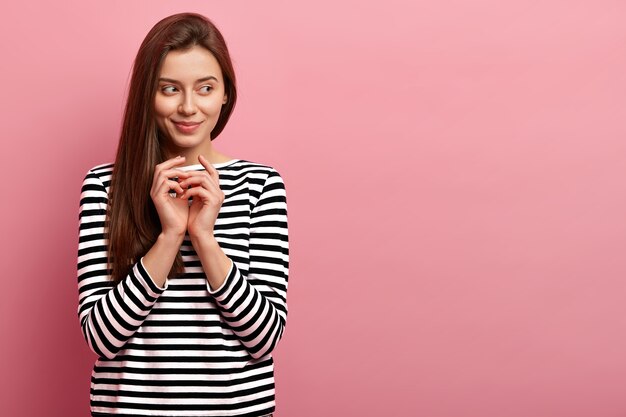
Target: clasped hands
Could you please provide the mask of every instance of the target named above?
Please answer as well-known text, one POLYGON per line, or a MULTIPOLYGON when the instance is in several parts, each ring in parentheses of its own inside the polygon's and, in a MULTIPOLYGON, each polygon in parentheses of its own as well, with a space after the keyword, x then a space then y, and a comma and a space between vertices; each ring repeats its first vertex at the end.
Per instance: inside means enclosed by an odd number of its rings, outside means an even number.
POLYGON ((219 175, 217 171, 206 158, 201 155, 197 158, 207 171, 184 171, 174 168, 186 162, 184 157, 178 157, 167 160, 155 167, 154 175, 150 194, 161 222, 162 234, 182 237, 187 231, 192 239, 200 236, 213 237, 214 225, 224 199, 224 194, 219 185, 219 175), (188 202, 189 197, 192 197, 192 203, 188 202))

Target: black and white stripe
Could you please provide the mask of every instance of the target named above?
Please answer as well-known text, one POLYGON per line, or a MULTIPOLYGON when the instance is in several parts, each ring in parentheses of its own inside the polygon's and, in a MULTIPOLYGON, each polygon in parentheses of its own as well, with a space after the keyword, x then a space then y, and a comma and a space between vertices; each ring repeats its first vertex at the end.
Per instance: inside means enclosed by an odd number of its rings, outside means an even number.
POLYGON ((180 250, 186 267, 184 277, 168 278, 162 289, 157 286, 139 259, 126 278, 116 285, 110 279, 107 262, 105 218, 112 164, 98 165, 87 172, 81 190, 77 271, 79 300, 78 317, 87 344, 98 356, 91 377, 91 410, 93 416, 262 416, 274 411, 275 399, 272 351, 283 335, 287 314, 286 298, 289 262, 286 191, 283 180, 274 167, 237 159, 215 165, 219 173, 220 187, 226 196, 214 227, 216 241, 233 262, 223 286, 215 291, 211 290, 198 257, 187 235, 180 250))

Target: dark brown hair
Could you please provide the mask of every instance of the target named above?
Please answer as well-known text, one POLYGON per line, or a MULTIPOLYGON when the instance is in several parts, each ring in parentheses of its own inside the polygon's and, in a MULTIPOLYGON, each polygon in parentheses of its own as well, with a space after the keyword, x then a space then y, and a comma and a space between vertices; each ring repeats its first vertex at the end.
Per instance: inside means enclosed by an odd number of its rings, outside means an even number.
MULTIPOLYGON (((150 196, 150 192, 155 166, 165 160, 161 145, 164 139, 157 126, 154 115, 154 101, 158 85, 158 77, 163 62, 168 52, 174 50, 185 50, 197 45, 204 47, 215 56, 222 70, 227 101, 222 107, 218 120, 211 134, 211 140, 215 139, 224 128, 234 108, 237 96, 235 75, 227 47, 222 35, 213 23, 204 16, 194 13, 181 13, 164 18, 151 29, 142 43, 135 58, 115 162, 112 174, 107 212, 109 265, 112 279, 117 282, 125 277, 134 263, 154 244, 161 230, 158 214, 150 196)), ((179 274, 183 272, 183 262, 179 252, 169 274, 179 274)))

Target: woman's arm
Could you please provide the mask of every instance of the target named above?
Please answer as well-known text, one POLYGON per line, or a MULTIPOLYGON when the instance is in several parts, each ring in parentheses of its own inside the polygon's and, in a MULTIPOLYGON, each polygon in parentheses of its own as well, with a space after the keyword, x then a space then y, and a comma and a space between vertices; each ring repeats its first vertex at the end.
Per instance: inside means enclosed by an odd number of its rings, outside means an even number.
POLYGON ((253 358, 259 358, 271 352, 281 338, 286 324, 287 308, 286 298, 289 264, 288 233, 286 191, 283 180, 277 171, 273 170, 268 175, 257 203, 251 214, 251 230, 249 247, 250 263, 248 273, 243 273, 232 260, 226 256, 212 235, 194 238, 192 242, 207 276, 207 288, 214 298, 223 317, 253 358))
POLYGON ((184 234, 175 234, 169 235, 165 233, 161 233, 154 244, 142 259, 143 265, 157 286, 162 287, 164 286, 177 254, 184 239, 184 234))
POLYGON ((91 170, 85 177, 81 191, 79 222, 79 236, 77 268, 79 301, 78 314, 84 337, 91 349, 100 356, 112 359, 142 324, 156 301, 167 287, 166 277, 170 270, 182 242, 183 236, 162 235, 144 257, 133 266, 128 275, 117 284, 110 280, 110 272, 107 268, 108 256, 104 228, 108 196, 100 177, 91 170))

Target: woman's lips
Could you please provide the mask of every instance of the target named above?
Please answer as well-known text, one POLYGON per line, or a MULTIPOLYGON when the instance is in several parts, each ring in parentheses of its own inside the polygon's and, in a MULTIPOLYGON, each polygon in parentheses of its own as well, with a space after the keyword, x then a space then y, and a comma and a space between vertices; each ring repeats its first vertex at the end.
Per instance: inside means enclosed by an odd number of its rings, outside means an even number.
POLYGON ((177 129, 178 130, 182 133, 192 133, 199 127, 201 123, 180 122, 173 122, 173 123, 177 129))

